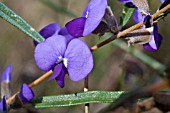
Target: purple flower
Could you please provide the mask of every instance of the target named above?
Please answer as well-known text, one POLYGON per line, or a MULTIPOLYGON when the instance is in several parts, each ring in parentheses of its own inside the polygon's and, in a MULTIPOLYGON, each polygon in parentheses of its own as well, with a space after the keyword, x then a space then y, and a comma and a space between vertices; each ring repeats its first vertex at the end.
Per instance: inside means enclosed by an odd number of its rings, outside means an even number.
POLYGON ((68 31, 71 35, 75 37, 79 37, 86 36, 95 30, 102 20, 103 17, 105 13, 105 10, 107 6, 107 0, 91 0, 89 4, 88 4, 83 12, 82 17, 77 18, 72 20, 72 21, 69 22, 65 25, 68 31))
POLYGON ((7 113, 7 106, 5 96, 4 96, 0 102, 0 113, 7 113))
POLYGON ((19 94, 18 94, 22 102, 25 104, 29 102, 34 98, 34 94, 32 90, 28 85, 24 83, 21 87, 19 94))
POLYGON ((149 30, 151 34, 150 41, 142 46, 145 48, 143 49, 153 52, 159 49, 160 46, 162 41, 162 37, 158 32, 158 27, 159 26, 155 25, 154 26, 148 29, 149 30))
POLYGON ((9 83, 11 81, 11 77, 12 65, 8 65, 4 70, 2 73, 2 75, 1 82, 5 82, 9 83))
POLYGON ((42 70, 46 71, 53 70, 53 73, 49 79, 49 80, 56 79, 57 84, 61 87, 64 87, 64 77, 67 72, 69 76, 72 81, 79 81, 85 78, 91 71, 93 67, 93 61, 92 54, 90 50, 86 44, 82 41, 78 39, 72 39, 68 44, 66 38, 66 37, 56 34, 47 39, 43 42, 37 45, 35 49, 34 56, 37 66, 42 70))

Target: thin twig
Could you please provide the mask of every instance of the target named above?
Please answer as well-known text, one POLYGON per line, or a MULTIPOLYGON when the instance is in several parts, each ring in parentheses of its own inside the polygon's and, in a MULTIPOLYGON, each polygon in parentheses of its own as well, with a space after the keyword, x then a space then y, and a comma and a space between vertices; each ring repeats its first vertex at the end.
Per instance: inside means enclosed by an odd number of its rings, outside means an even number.
MULTIPOLYGON (((52 70, 50 70, 50 71, 44 74, 40 77, 31 83, 30 82, 29 87, 31 87, 31 88, 37 85, 43 81, 47 78, 52 74, 52 70)), ((12 96, 6 100, 6 103, 9 104, 15 97, 19 92, 16 93, 12 96)))

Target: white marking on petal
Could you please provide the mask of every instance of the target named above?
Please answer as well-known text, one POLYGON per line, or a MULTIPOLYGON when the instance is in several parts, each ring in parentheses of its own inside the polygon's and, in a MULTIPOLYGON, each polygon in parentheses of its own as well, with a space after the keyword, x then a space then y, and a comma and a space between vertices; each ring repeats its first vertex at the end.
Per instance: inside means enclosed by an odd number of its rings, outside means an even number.
POLYGON ((57 58, 60 60, 63 59, 61 55, 57 58))
POLYGON ((86 17, 87 18, 89 13, 87 10, 85 18, 86 17))
POLYGON ((151 27, 146 29, 150 32, 151 36, 149 43, 149 44, 153 49, 157 49, 156 43, 155 42, 154 35, 153 30, 154 32, 154 27, 151 27))
POLYGON ((63 63, 66 68, 67 68, 68 60, 67 58, 63 58, 63 63))
POLYGON ((150 27, 145 29, 149 31, 152 36, 153 34, 154 27, 150 27))

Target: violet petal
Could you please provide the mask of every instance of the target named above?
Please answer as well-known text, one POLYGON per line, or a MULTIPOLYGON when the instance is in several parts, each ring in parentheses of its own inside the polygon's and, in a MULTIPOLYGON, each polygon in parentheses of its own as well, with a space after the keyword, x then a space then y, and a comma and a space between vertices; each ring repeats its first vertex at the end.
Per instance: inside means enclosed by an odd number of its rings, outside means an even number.
POLYGON ((83 36, 87 36, 89 34, 93 31, 94 31, 101 21, 105 13, 105 10, 107 6, 107 0, 91 0, 90 2, 85 9, 82 15, 82 17, 88 18, 87 19, 85 23, 83 34, 83 36))
POLYGON ((164 0, 159 0, 163 3, 166 1, 164 0))
POLYGON ((5 96, 4 96, 0 102, 0 113, 7 113, 7 106, 5 96))
POLYGON ((154 27, 153 34, 151 36, 151 41, 150 39, 149 43, 143 45, 144 49, 149 51, 153 52, 159 49, 160 46, 162 41, 162 37, 158 32, 158 28, 156 24, 154 27))
MULTIPOLYGON (((39 34, 45 38, 46 40, 49 36, 50 37, 56 33, 59 32, 60 28, 60 25, 56 23, 52 23, 48 25, 43 28, 39 31, 39 34)), ((38 44, 35 40, 34 43, 35 46, 38 44)))
POLYGON ((65 67, 64 68, 64 64, 63 67, 60 73, 55 79, 56 79, 56 83, 62 88, 64 87, 64 78, 67 71, 65 67))
POLYGON ((11 81, 11 77, 12 65, 8 65, 4 70, 2 73, 1 83, 2 82, 10 82, 11 81))
POLYGON ((133 15, 132 15, 135 22, 138 23, 143 21, 144 20, 144 16, 139 12, 137 8, 134 10, 134 11, 133 15))
POLYGON ((57 65, 54 67, 53 73, 48 80, 50 81, 51 80, 56 78, 60 73, 62 69, 62 65, 64 64, 61 63, 57 65))
POLYGON ((91 71, 93 67, 93 59, 92 54, 89 48, 86 44, 86 43, 78 39, 74 39, 69 42, 71 43, 69 43, 66 51, 64 57, 65 58, 67 59, 67 63, 64 63, 66 68, 67 68, 68 74, 71 80, 74 81, 78 81, 84 79, 91 71))
POLYGON ((56 62, 58 62, 59 58, 60 57, 64 55, 66 48, 66 40, 64 36, 58 35, 56 34, 51 37, 50 37, 43 42, 42 42, 36 46, 34 53, 34 55, 35 61, 37 65, 41 70, 48 71, 52 69, 55 65, 56 62))
POLYGON ((19 96, 22 102, 25 104, 29 102, 34 98, 34 94, 32 90, 28 85, 24 83, 21 88, 19 94, 19 96))
POLYGON ((86 19, 85 17, 79 17, 81 18, 77 18, 72 20, 65 25, 69 33, 70 34, 74 37, 82 37, 83 35, 84 27, 86 19))
POLYGON ((70 35, 66 27, 65 27, 61 28, 61 30, 59 31, 59 35, 62 35, 66 38, 67 44, 74 38, 77 38, 72 36, 73 35, 70 35))

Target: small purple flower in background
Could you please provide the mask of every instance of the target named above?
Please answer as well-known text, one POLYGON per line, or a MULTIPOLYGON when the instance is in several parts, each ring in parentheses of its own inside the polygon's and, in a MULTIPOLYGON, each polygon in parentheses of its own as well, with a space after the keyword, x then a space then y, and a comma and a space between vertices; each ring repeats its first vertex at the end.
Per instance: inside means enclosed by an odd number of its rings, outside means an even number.
POLYGON ((5 95, 6 98, 9 98, 11 95, 11 90, 10 85, 11 77, 12 65, 8 65, 4 70, 2 73, 1 82, 1 97, 2 99, 5 95))
POLYGON ((25 104, 31 101, 34 97, 34 93, 30 87, 26 84, 25 83, 21 86, 20 90, 19 94, 18 94, 23 104, 25 104))
POLYGON ((67 72, 69 76, 72 81, 79 81, 85 78, 91 71, 93 67, 93 61, 92 54, 90 50, 86 44, 82 41, 78 39, 72 39, 68 44, 66 38, 66 37, 56 34, 51 37, 47 39, 43 42, 37 45, 35 49, 34 56, 37 66, 42 70, 46 71, 53 70, 53 73, 49 79, 49 80, 56 79, 57 84, 61 87, 64 87, 64 77, 67 72))
POLYGON ((79 37, 86 36, 95 30, 102 20, 103 17, 105 13, 105 10, 107 6, 107 0, 91 0, 89 4, 88 4, 83 12, 82 17, 77 18, 72 20, 72 21, 69 22, 65 25, 68 31, 71 35, 75 37, 79 37))
POLYGON ((5 96, 4 96, 0 102, 0 113, 7 113, 8 109, 7 111, 7 106, 5 96))

